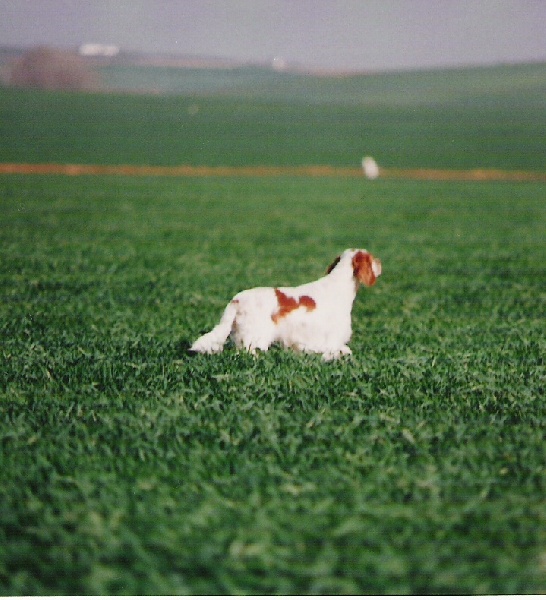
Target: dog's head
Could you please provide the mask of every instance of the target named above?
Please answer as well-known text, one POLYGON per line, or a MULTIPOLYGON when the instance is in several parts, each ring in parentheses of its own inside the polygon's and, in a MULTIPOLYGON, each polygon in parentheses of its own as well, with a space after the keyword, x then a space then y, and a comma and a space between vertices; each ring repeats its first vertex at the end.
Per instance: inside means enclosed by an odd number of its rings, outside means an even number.
POLYGON ((352 273, 357 282, 370 286, 374 285, 377 279, 382 273, 381 261, 365 250, 346 250, 342 255, 337 257, 329 267, 326 274, 330 274, 341 262, 342 264, 341 268, 346 268, 348 264, 352 270, 352 273))
POLYGON ((381 261, 365 250, 356 250, 352 258, 353 275, 359 282, 367 286, 371 286, 375 284, 377 279, 382 273, 382 268, 381 261))

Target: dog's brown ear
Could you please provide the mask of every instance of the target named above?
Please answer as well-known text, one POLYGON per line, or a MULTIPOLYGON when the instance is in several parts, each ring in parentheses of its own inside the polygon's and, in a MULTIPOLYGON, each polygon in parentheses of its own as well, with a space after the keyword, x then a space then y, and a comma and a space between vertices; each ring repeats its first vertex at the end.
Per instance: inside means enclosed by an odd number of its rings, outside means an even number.
POLYGON ((367 286, 371 286, 375 284, 376 280, 376 276, 373 271, 372 264, 372 258, 370 254, 366 252, 358 251, 354 256, 352 262, 354 277, 361 283, 367 286))
POLYGON ((337 265, 340 261, 341 260, 341 256, 338 256, 328 268, 326 272, 326 274, 330 274, 330 273, 337 265))

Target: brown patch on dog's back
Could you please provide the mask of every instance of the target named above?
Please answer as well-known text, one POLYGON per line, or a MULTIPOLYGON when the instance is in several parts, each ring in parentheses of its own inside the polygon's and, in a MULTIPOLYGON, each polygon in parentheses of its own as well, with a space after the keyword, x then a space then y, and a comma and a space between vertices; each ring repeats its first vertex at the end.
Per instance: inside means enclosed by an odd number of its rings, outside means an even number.
POLYGON ((291 312, 299 307, 299 302, 295 298, 288 296, 278 289, 275 289, 275 292, 280 310, 272 316, 273 321, 276 322, 291 312))
POLYGON ((309 311, 314 310, 316 307, 316 303, 314 299, 312 297, 304 295, 299 298, 299 305, 304 307, 309 311))
POLYGON ((308 312, 314 310, 316 307, 316 303, 314 299, 309 296, 302 296, 298 299, 287 295, 275 287, 275 292, 279 306, 279 310, 271 317, 274 322, 277 323, 283 318, 293 311, 303 306, 308 312))

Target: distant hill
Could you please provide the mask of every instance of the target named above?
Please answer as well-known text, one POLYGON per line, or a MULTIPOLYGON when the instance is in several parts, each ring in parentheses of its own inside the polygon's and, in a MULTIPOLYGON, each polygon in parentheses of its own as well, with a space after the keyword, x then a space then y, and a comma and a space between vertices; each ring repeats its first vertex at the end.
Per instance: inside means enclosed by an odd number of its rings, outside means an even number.
POLYGON ((363 156, 372 155, 384 168, 501 169, 544 172, 546 151, 546 64, 508 65, 494 67, 326 76, 286 71, 255 65, 207 68, 141 65, 124 56, 113 59, 99 58, 94 61, 102 80, 102 93, 72 93, 14 88, 0 89, 1 161, 75 164, 252 166, 269 165, 276 166, 329 165, 337 167, 359 167, 363 156))
MULTIPOLYGON (((539 63, 410 71, 370 73, 344 73, 322 72, 273 61, 269 64, 251 64, 213 57, 131 53, 121 51, 114 56, 82 56, 83 60, 100 75, 101 91, 161 95, 196 95, 238 97, 247 99, 318 104, 331 104, 389 106, 431 105, 467 101, 478 102, 500 95, 504 101, 511 96, 536 98, 537 102, 546 96, 546 63, 539 63)), ((23 54, 24 49, 0 47, 0 82, 6 83, 10 65, 23 54)))
POLYGON ((511 99, 546 105, 546 63, 421 71, 411 71, 364 74, 318 76, 313 73, 282 71, 256 65, 228 68, 186 68, 116 63, 99 67, 104 88, 112 92, 131 92, 176 95, 216 96, 273 102, 381 107, 468 104, 480 105, 497 101, 510 104, 511 99))

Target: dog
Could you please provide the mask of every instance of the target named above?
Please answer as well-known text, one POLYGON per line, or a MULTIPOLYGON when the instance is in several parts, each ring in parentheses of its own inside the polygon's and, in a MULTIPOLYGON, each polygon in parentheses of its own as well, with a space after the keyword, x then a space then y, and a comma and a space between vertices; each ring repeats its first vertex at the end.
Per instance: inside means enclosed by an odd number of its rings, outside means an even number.
POLYGON ((236 346, 255 354, 258 350, 266 352, 273 343, 281 343, 284 347, 301 352, 321 354, 325 361, 352 354, 348 344, 352 334, 351 321, 351 311, 359 285, 373 286, 382 272, 382 262, 364 249, 348 249, 335 259, 328 269, 326 275, 315 281, 295 287, 261 287, 245 290, 239 293, 229 302, 217 326, 196 340, 190 348, 191 352, 207 354, 221 352, 227 339, 231 335, 236 346))

